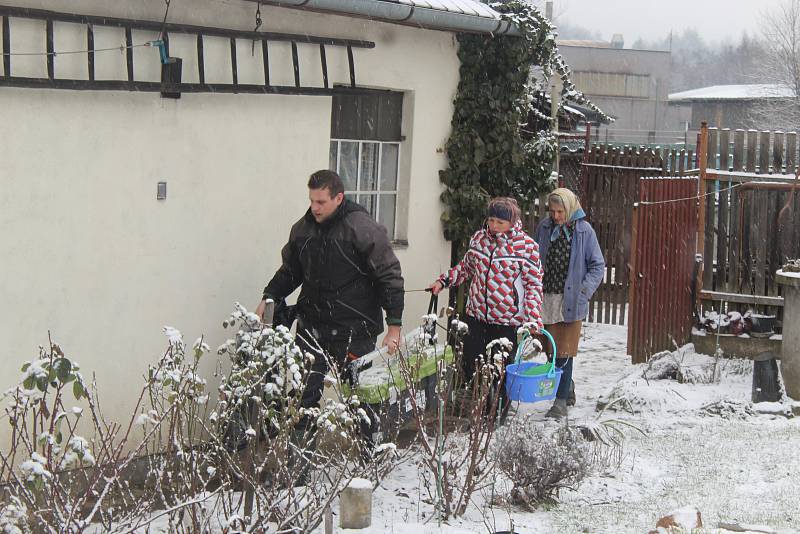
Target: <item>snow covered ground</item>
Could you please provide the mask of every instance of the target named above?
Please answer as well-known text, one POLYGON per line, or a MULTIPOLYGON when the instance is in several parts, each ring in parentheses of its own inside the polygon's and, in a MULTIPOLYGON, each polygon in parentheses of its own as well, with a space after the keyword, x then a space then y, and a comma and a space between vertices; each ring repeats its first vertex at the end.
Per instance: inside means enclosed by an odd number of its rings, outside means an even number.
MULTIPOLYGON (((629 423, 621 456, 590 476, 577 490, 562 491, 559 503, 530 513, 495 504, 490 488, 475 494, 466 516, 439 524, 421 481, 421 471, 412 458, 398 465, 373 493, 372 526, 357 531, 338 528, 338 502, 334 502, 334 532, 370 534, 469 534, 513 530, 519 534, 560 533, 644 533, 654 529, 659 518, 684 507, 696 507, 701 513, 705 527, 691 532, 732 532, 717 528, 721 524, 758 527, 758 532, 788 533, 800 531, 800 417, 789 417, 791 405, 778 403, 750 404, 752 365, 749 361, 720 360, 697 354, 690 345, 651 365, 632 365, 626 353, 626 328, 616 326, 587 324, 575 370, 577 405, 572 409, 569 424, 596 426, 598 421, 619 419, 629 423), (679 362, 684 381, 653 378, 666 368, 679 362), (625 397, 601 413, 597 410, 598 399, 608 400, 625 397), (708 381, 715 371, 720 379, 708 381)), ((551 429, 560 423, 543 418, 550 402, 517 406, 516 416, 529 415, 551 429)), ((166 522, 159 517, 147 532, 166 532, 166 522)), ((502 481, 495 487, 495 497, 503 491, 502 481)), ((228 521, 220 516, 218 524, 226 525, 228 521)), ((313 534, 323 534, 322 524, 313 534)), ((221 527, 213 532, 232 532, 221 527)))
MULTIPOLYGON (((571 424, 590 424, 598 418, 597 400, 610 394, 627 397, 630 410, 607 410, 600 418, 626 420, 645 432, 647 436, 629 428, 620 466, 589 477, 577 491, 562 492, 560 504, 530 514, 486 505, 492 495, 480 494, 473 496, 474 505, 464 517, 441 525, 431 515, 432 507, 424 501, 418 469, 411 461, 399 466, 374 493, 372 527, 360 531, 335 529, 339 532, 418 534, 439 532, 454 534, 509 530, 510 523, 519 534, 550 533, 642 533, 654 528, 659 518, 688 504, 699 508, 707 532, 719 532, 718 523, 764 525, 778 532, 800 532, 800 418, 788 418, 780 414, 787 405, 753 406, 750 402, 752 374, 750 362, 722 361, 720 383, 680 383, 675 380, 647 380, 641 376, 646 366, 633 366, 626 354, 626 328, 588 323, 575 371, 577 402, 571 413, 571 424)), ((689 348, 674 354, 685 367, 687 376, 701 379, 713 366, 713 359, 698 355, 689 348)), ((546 425, 557 424, 543 419, 549 402, 519 406, 518 414, 531 413, 546 425)))

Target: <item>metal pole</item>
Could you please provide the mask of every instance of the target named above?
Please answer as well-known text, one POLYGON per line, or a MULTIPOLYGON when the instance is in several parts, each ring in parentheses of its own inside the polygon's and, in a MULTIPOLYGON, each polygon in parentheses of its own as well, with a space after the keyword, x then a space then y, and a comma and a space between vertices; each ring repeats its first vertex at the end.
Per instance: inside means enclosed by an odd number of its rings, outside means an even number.
POLYGON ((561 91, 563 84, 558 74, 554 74, 551 80, 551 118, 553 131, 556 137, 556 153, 553 164, 553 169, 557 174, 559 170, 560 147, 558 143, 558 135, 559 131, 558 118, 558 112, 560 104, 561 91))
POLYGON ((659 87, 659 81, 656 77, 655 82, 655 89, 654 112, 654 117, 653 138, 654 136, 653 142, 658 143, 657 139, 658 121, 658 103, 659 93, 658 95, 659 87))

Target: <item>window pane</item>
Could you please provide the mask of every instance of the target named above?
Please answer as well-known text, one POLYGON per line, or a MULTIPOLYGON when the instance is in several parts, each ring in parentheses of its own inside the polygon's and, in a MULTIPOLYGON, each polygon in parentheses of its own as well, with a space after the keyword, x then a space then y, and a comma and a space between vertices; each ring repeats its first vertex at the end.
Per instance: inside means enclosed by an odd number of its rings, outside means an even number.
POLYGON ((390 238, 394 238, 395 210, 396 212, 396 195, 392 194, 384 194, 379 197, 380 206, 379 204, 379 222, 386 227, 390 238))
POLYGON ((364 191, 375 191, 377 188, 379 152, 380 143, 362 143, 361 168, 361 179, 359 183, 359 190, 364 191))
POLYGON ((359 143, 355 142, 349 142, 341 141, 341 151, 339 165, 339 173, 342 180, 346 191, 353 191, 357 190, 358 160, 358 147, 359 143))
POLYGON ((347 95, 334 95, 332 101, 331 128, 331 139, 366 139, 386 141, 397 141, 401 139, 401 128, 403 101, 404 94, 395 92, 383 92, 379 94, 347 95))
POLYGON ((338 146, 338 141, 331 141, 330 145, 329 162, 329 169, 338 172, 337 166, 338 146))
POLYGON ((357 195, 353 194, 346 194, 345 196, 345 200, 346 199, 353 202, 357 202, 357 195))
POLYGON ((360 194, 358 197, 358 203, 365 207, 371 216, 375 219, 376 211, 376 194, 360 194))
POLYGON ((398 161, 399 145, 384 143, 382 146, 381 171, 380 178, 380 191, 395 191, 397 187, 398 161))

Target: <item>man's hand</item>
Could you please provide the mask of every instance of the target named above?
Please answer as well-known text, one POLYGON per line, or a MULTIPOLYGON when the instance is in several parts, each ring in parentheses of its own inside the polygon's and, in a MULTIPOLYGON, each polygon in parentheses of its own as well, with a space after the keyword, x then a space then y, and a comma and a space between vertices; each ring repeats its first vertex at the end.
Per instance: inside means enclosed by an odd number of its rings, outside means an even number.
POLYGON ((398 349, 400 340, 400 334, 401 328, 400 326, 392 325, 393 326, 388 326, 387 333, 383 340, 382 345, 388 348, 391 355, 398 349))
POLYGON ((264 314, 266 306, 266 300, 262 299, 255 311, 255 313, 260 319, 263 323, 264 318, 264 314))
POLYGON ((441 292, 443 288, 443 284, 439 281, 438 280, 431 284, 428 288, 431 292, 433 295, 437 295, 441 292))

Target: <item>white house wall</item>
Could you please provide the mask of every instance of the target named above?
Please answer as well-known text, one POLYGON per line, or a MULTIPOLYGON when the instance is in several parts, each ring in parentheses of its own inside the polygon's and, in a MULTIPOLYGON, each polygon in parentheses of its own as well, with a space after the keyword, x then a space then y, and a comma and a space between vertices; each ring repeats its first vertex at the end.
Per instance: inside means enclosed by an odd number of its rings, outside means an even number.
MULTIPOLYGON (((306 177, 314 170, 328 167, 331 97, 206 94, 185 94, 178 100, 163 99, 156 93, 16 89, 0 87, 0 303, 0 386, 4 390, 15 383, 22 362, 36 357, 38 344, 46 344, 48 333, 80 364, 86 376, 96 373, 105 414, 116 421, 130 413, 147 368, 166 348, 161 329, 165 324, 179 328, 190 343, 202 333, 213 348, 226 339, 221 323, 236 301, 255 308, 264 285, 279 264, 279 254, 290 227, 307 209, 306 177), (167 200, 155 200, 158 181, 167 181, 167 200)), ((408 288, 423 288, 449 263, 449 247, 441 234, 438 171, 447 164, 441 149, 449 133, 453 99, 459 76, 453 34, 263 6, 263 30, 373 40, 376 49, 353 49, 359 85, 405 91, 401 191, 409 200, 397 215, 409 247, 397 249, 408 288)), ((230 0, 172 0, 169 21, 252 31, 256 4, 230 0)), ((37 1, 3 0, 5 4, 87 14, 161 21, 163 1, 111 2, 97 0, 37 1)), ((206 81, 230 82, 230 57, 227 39, 205 38, 206 81)), ((44 51, 44 23, 12 20, 12 52, 44 51)), ((183 81, 197 81, 194 36, 171 35, 171 55, 183 58, 183 81)), ((239 82, 263 83, 259 49, 252 58, 250 41, 238 41, 239 82)), ((273 84, 293 84, 289 45, 270 44, 273 84)), ((125 79, 125 55, 117 51, 96 53, 97 79, 125 79)), ((86 34, 83 26, 55 23, 55 50, 85 49, 86 34)), ((300 45, 300 65, 303 85, 322 85, 317 46, 300 45)), ((157 50, 144 47, 135 49, 136 79, 159 80, 157 50)), ((86 77, 86 56, 56 56, 56 77, 86 77)), ((331 82, 347 82, 349 76, 344 49, 327 48, 331 82)), ((12 57, 14 75, 46 76, 44 57, 12 57)), ((425 310, 426 294, 414 292, 407 298, 405 324, 413 327, 425 310)), ((118 46, 125 41, 121 29, 95 28, 95 47, 118 46)), ((134 32, 134 44, 155 38, 152 32, 134 32)), ((204 369, 210 379, 213 367, 209 361, 204 369)))

